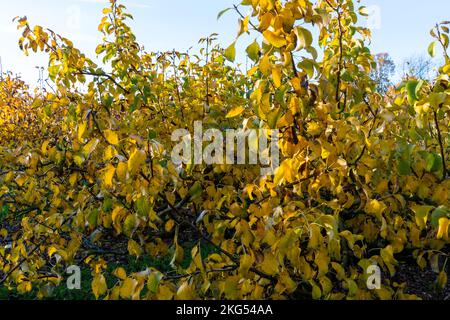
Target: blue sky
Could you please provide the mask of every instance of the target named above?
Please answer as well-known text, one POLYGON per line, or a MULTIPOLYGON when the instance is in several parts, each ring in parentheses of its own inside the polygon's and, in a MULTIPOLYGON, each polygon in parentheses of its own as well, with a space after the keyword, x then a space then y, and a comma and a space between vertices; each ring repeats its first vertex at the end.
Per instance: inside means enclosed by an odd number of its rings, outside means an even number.
MULTIPOLYGON (((49 28, 73 40, 76 45, 91 57, 95 58, 94 49, 100 38, 97 28, 101 15, 101 10, 108 0, 15 0, 3 6, 0 12, 0 34, 1 40, 0 53, 4 70, 11 70, 22 75, 25 80, 34 85, 38 77, 38 72, 34 67, 39 65, 46 66, 45 55, 32 55, 25 57, 18 48, 17 41, 19 36, 12 21, 12 17, 27 15, 31 24, 39 24, 49 28)), ((186 50, 197 45, 198 39, 214 32, 220 33, 219 41, 225 47, 232 42, 237 30, 237 16, 232 12, 228 12, 220 21, 215 20, 219 11, 230 6, 240 0, 124 0, 125 5, 134 16, 133 28, 140 42, 149 50, 169 50, 173 49, 186 50)), ((415 0, 362 0, 362 4, 368 6, 372 14, 368 24, 374 27, 371 49, 374 53, 388 52, 398 64, 412 55, 425 54, 431 40, 429 31, 436 22, 450 19, 450 0, 431 0, 427 2, 415 0)), ((243 50, 243 44, 239 47, 243 50)))

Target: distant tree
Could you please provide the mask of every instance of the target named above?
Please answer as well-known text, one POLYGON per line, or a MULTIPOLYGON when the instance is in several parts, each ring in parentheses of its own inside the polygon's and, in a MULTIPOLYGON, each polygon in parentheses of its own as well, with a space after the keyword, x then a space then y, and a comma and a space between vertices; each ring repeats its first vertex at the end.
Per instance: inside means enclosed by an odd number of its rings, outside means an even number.
POLYGON ((374 56, 376 67, 371 73, 371 78, 376 82, 377 86, 377 91, 382 94, 386 93, 392 85, 391 77, 395 74, 395 64, 391 58, 388 53, 381 53, 374 56))
POLYGON ((421 55, 417 55, 409 58, 404 61, 402 67, 402 74, 404 78, 415 78, 420 79, 429 80, 433 77, 433 73, 434 63, 429 57, 421 55))

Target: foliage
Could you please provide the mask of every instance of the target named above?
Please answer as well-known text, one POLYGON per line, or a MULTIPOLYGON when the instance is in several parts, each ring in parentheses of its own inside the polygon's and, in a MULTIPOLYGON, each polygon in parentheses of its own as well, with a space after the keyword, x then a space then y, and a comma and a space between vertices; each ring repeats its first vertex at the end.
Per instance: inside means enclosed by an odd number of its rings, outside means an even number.
POLYGON ((251 14, 244 17, 239 6, 232 8, 240 18, 239 42, 247 33, 256 37, 245 51, 254 65, 245 75, 227 61, 236 59, 235 43, 224 50, 215 44, 215 34, 199 41, 203 47, 197 56, 178 52, 144 53, 127 23, 131 17, 116 0, 111 1, 98 28, 105 37, 95 52, 102 60, 101 67, 78 50, 71 41, 41 27, 31 27, 25 17, 17 20, 23 35, 19 42, 25 53, 40 51, 48 53, 52 91, 32 95, 22 81, 8 77, 1 85, 0 206, 5 213, 0 234, 0 283, 22 294, 34 291, 39 299, 50 297, 55 286, 64 285, 65 267, 75 264, 88 268, 92 276, 91 289, 96 299, 299 299, 408 299, 417 297, 406 294, 405 287, 384 277, 381 290, 367 289, 367 267, 376 264, 392 277, 401 254, 412 255, 423 269, 429 264, 439 275, 437 284, 442 288, 446 283, 445 263, 448 258, 450 207, 449 151, 450 61, 447 56, 448 30, 445 24, 438 26, 437 40, 442 46, 447 61, 434 82, 408 80, 401 84, 390 102, 377 91, 370 74, 377 64, 366 45, 371 32, 356 23, 365 10, 350 0, 243 0, 241 6, 251 9, 251 14), (259 167, 195 164, 175 166, 170 159, 172 131, 181 128, 191 129, 198 119, 208 128, 280 129, 281 164, 273 176, 259 177, 259 167), (159 257, 171 256, 170 271, 149 263, 140 270, 127 270, 127 262, 119 262, 113 271, 110 256, 159 257), (188 240, 197 243, 190 251, 182 247, 188 240), (313 29, 319 33, 318 42, 313 40, 313 29))

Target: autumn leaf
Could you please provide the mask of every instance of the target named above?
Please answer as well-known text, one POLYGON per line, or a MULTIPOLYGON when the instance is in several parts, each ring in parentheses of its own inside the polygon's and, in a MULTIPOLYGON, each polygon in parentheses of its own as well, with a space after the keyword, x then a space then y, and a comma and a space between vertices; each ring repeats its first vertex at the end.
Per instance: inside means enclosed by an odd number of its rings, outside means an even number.
POLYGON ((280 48, 286 45, 287 43, 285 38, 281 36, 277 35, 271 31, 267 30, 263 32, 263 34, 264 38, 272 45, 277 48, 280 48))
POLYGON ((226 118, 234 118, 242 114, 245 110, 243 107, 239 106, 234 108, 230 111, 228 113, 226 116, 226 118))
POLYGON ((115 132, 110 130, 106 130, 105 129, 104 134, 108 142, 113 145, 118 145, 119 141, 118 135, 117 132, 115 132))
POLYGON ((107 287, 106 281, 104 276, 101 274, 97 274, 94 278, 91 285, 92 287, 92 291, 97 299, 101 296, 105 294, 108 288, 107 287))

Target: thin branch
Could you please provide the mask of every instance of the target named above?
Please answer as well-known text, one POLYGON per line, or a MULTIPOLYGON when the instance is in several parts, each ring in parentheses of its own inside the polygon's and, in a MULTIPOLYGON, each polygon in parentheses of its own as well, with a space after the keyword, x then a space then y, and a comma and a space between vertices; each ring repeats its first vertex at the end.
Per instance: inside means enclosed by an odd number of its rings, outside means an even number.
POLYGON ((434 111, 434 119, 436 128, 438 135, 438 140, 440 148, 441 158, 442 156, 443 170, 443 175, 442 180, 445 180, 447 176, 447 170, 446 165, 445 152, 442 135, 441 132, 437 115, 437 111, 434 111))
POLYGON ((85 71, 82 70, 80 71, 74 74, 76 74, 85 75, 97 77, 105 77, 111 81, 123 91, 127 94, 131 93, 130 92, 130 91, 126 89, 116 81, 116 79, 112 76, 106 73, 97 73, 85 71))
POLYGON ((343 32, 342 19, 341 6, 339 3, 338 7, 333 7, 329 1, 330 0, 326 0, 326 3, 336 12, 338 20, 338 28, 339 36, 338 34, 339 48, 339 57, 337 77, 336 92, 335 99, 338 105, 337 104, 338 110, 339 112, 343 112, 345 107, 341 108, 341 81, 343 65, 343 32))
MULTIPOLYGON (((180 279, 193 277, 198 275, 202 273, 202 272, 203 271, 199 270, 197 271, 192 273, 181 275, 167 275, 162 278, 165 280, 176 280, 180 279)), ((214 273, 227 272, 234 271, 239 267, 236 265, 231 265, 221 268, 217 269, 213 269, 205 271, 206 274, 210 273, 214 273)))

